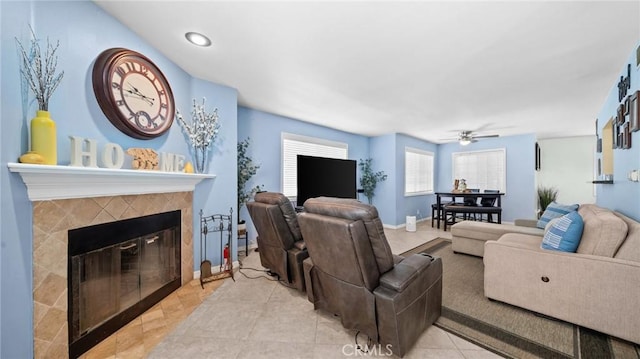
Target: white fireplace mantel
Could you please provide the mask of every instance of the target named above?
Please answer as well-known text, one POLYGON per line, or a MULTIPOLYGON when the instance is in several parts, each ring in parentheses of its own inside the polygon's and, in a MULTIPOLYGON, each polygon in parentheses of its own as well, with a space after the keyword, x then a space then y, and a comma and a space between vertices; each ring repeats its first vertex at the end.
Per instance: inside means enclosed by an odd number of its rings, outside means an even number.
POLYGON ((8 163, 8 167, 11 172, 19 173, 27 188, 29 200, 35 201, 110 196, 193 191, 198 183, 205 179, 212 179, 217 176, 210 174, 197 174, 173 172, 82 167, 12 163, 8 163))

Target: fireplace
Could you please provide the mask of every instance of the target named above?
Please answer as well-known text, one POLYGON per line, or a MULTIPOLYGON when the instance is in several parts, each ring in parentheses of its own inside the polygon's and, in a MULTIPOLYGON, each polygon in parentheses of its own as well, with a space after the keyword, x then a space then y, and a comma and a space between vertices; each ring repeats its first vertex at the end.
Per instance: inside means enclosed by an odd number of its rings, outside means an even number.
POLYGON ((27 189, 28 198, 32 203, 32 232, 33 250, 32 254, 33 306, 33 359, 69 357, 68 286, 68 230, 171 211, 180 210, 182 218, 180 229, 181 275, 183 286, 193 280, 194 271, 193 242, 193 192, 197 184, 204 180, 215 179, 215 174, 193 174, 152 171, 9 163, 8 168, 13 173, 19 174, 27 189))
POLYGON ((181 285, 181 210, 172 211, 68 230, 68 319, 69 357, 77 357, 128 323, 133 319, 154 305, 181 285))

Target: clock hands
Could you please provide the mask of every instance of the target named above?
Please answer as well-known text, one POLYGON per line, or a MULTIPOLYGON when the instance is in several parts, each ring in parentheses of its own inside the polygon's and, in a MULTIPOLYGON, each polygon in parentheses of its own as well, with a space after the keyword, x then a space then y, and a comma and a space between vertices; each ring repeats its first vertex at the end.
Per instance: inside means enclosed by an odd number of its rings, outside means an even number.
POLYGON ((153 104, 153 99, 146 98, 142 95, 136 94, 134 92, 125 89, 125 93, 126 92, 129 94, 124 94, 124 96, 129 97, 131 97, 143 100, 149 104, 151 107, 153 104))
POLYGON ((151 107, 154 103, 155 99, 144 95, 134 86, 127 82, 127 84, 132 90, 127 89, 123 89, 127 92, 133 95, 137 96, 141 99, 146 101, 151 107))

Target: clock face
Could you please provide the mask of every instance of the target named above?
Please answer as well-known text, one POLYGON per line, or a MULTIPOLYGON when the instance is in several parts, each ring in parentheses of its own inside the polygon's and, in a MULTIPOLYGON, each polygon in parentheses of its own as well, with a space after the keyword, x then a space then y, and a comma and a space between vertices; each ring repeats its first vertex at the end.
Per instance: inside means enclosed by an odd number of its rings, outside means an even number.
POLYGON ((141 139, 150 139, 161 135, 169 129, 173 121, 175 107, 172 93, 169 84, 160 70, 146 57, 136 52, 119 48, 106 50, 98 56, 93 71, 93 86, 99 105, 109 120, 121 131, 130 136, 141 139))

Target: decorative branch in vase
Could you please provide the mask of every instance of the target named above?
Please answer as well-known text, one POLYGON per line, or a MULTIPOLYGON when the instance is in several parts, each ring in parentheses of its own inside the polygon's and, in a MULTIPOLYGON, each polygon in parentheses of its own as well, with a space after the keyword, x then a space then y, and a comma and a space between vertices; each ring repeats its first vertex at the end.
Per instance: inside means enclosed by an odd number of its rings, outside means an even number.
POLYGON ((189 142, 193 151, 193 157, 195 168, 197 173, 206 173, 208 162, 208 153, 219 132, 220 126, 217 107, 212 113, 205 112, 205 104, 206 100, 204 97, 200 106, 194 98, 193 103, 193 107, 191 112, 192 118, 191 123, 187 123, 178 109, 176 109, 176 118, 189 142))
POLYGON ((31 120, 31 142, 30 147, 31 151, 20 158, 21 162, 38 163, 53 165, 57 164, 56 126, 49 113, 49 101, 53 93, 58 87, 64 75, 64 70, 56 75, 56 69, 58 61, 57 51, 59 47, 59 40, 53 46, 47 37, 46 49, 44 53, 34 32, 31 28, 31 35, 30 46, 27 52, 19 40, 15 39, 20 57, 20 73, 31 91, 33 92, 38 103, 36 117, 31 120))

